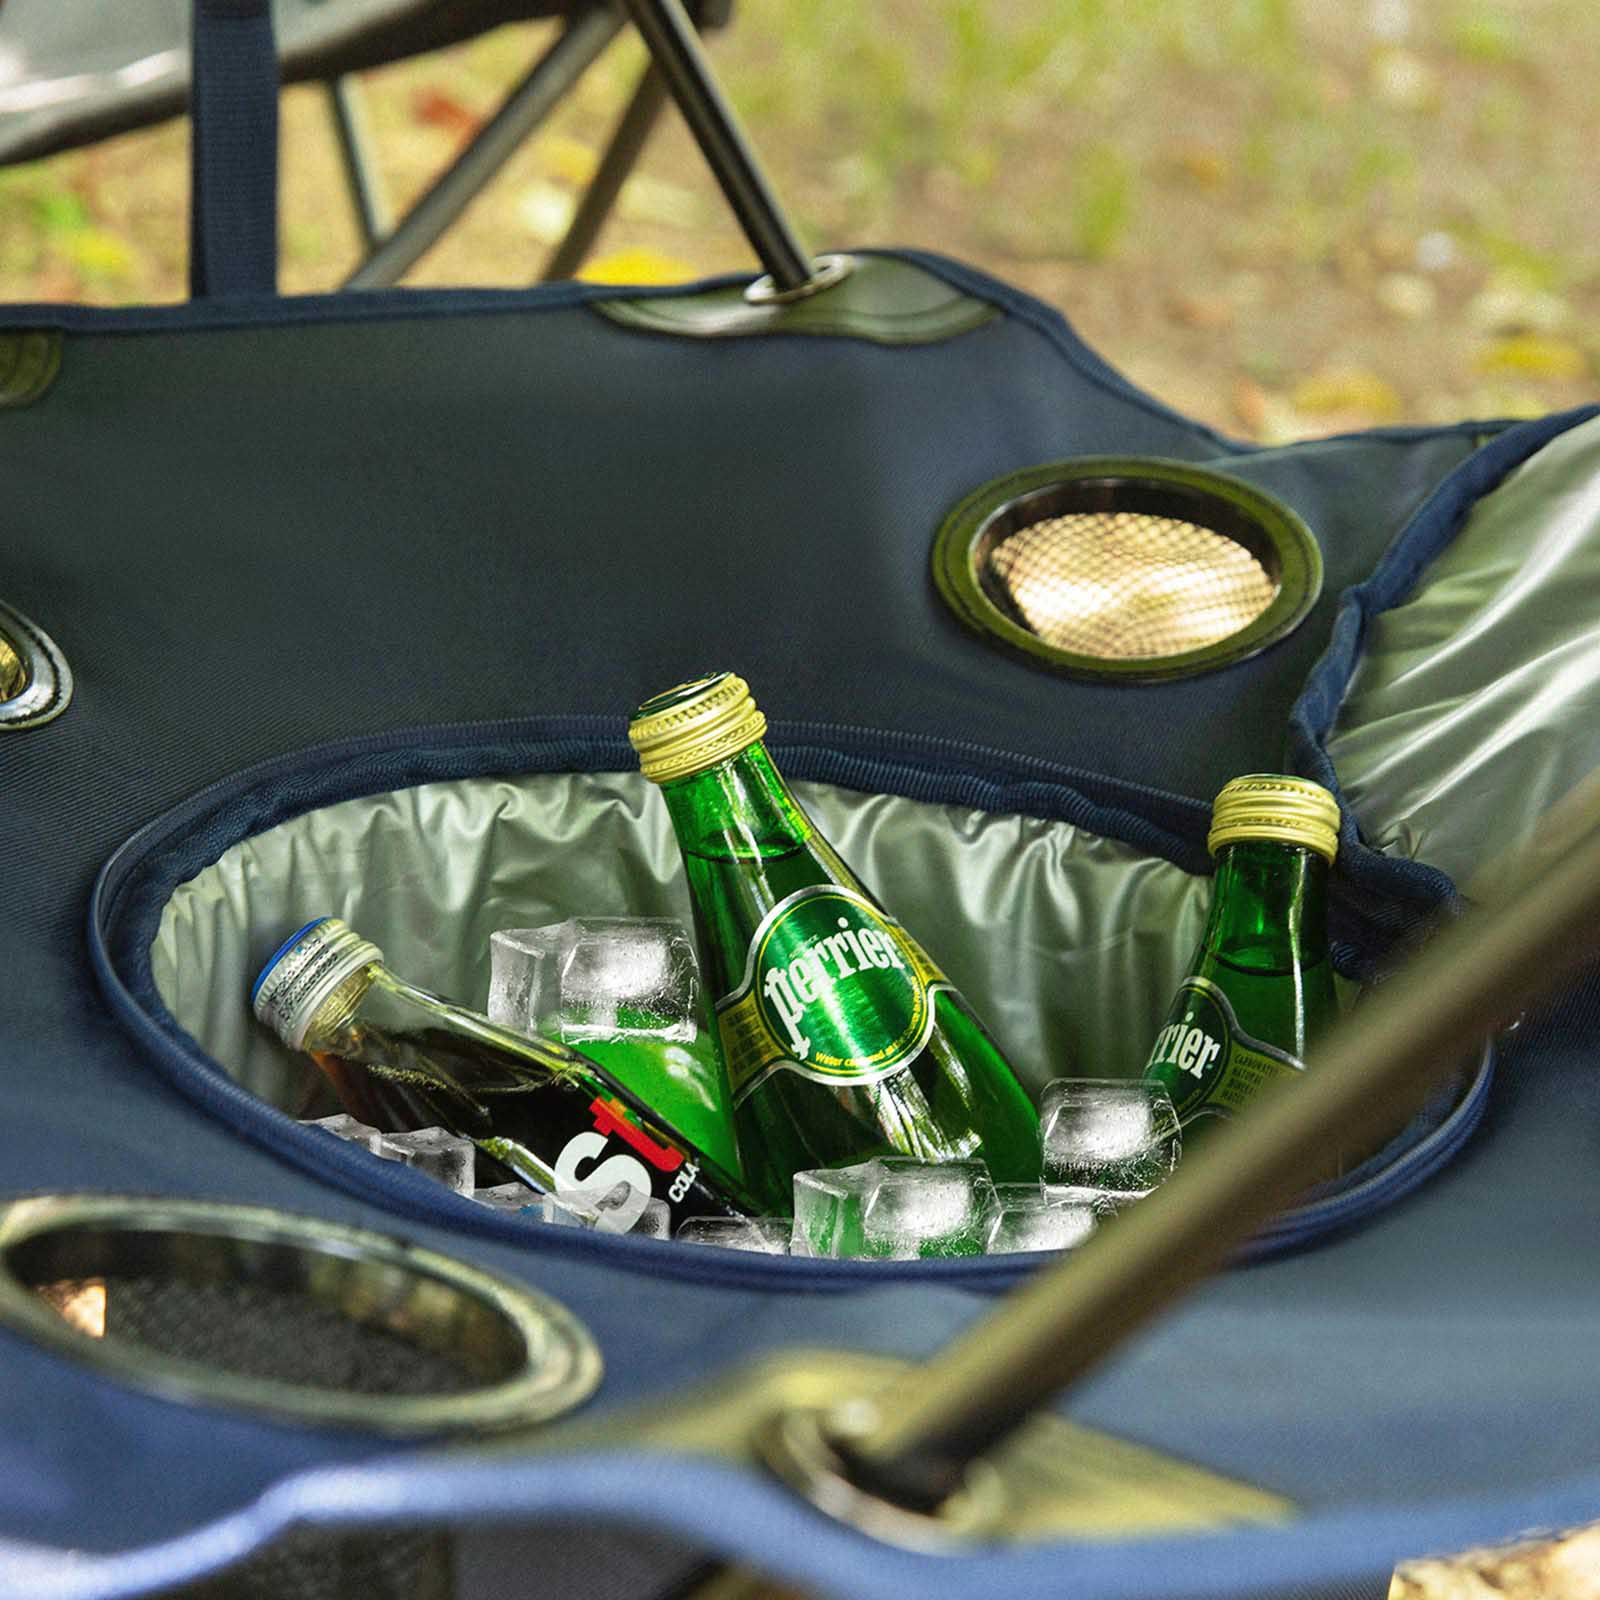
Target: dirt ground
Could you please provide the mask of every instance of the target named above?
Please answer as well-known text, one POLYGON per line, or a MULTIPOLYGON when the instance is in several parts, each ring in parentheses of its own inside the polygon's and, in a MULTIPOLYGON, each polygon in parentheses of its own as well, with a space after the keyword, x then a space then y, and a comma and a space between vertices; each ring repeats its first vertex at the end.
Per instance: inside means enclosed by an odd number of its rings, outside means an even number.
MULTIPOLYGON (((1106 358, 1170 403, 1237 436, 1276 440, 1375 424, 1534 414, 1600 399, 1600 221, 1594 199, 1600 132, 1600 9, 1580 0, 1330 0, 877 0, 744 0, 711 52, 779 191, 816 248, 916 244, 977 264, 1061 308, 1106 358)), ((0 295, 10 300, 169 301, 185 293, 187 128, 176 122, 0 174, 0 295)), ((622 40, 406 282, 508 285, 534 279, 643 64, 640 46, 622 40)), ((549 25, 507 27, 456 49, 367 74, 362 85, 391 197, 402 205, 426 187, 553 37, 549 25)), ((683 128, 669 115, 601 241, 590 273, 615 281, 655 281, 752 266, 752 259, 683 128)), ((284 96, 281 283, 291 293, 336 287, 359 257, 324 94, 305 86, 284 96)))

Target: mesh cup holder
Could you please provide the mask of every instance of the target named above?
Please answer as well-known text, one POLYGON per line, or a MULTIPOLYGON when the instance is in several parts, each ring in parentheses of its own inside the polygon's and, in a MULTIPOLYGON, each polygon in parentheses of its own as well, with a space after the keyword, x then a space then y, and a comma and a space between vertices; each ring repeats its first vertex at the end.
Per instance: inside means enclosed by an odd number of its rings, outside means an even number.
POLYGON ((426 1435, 518 1426, 548 1420, 573 1408, 594 1391, 601 1373, 600 1354, 585 1327, 559 1304, 524 1286, 395 1239, 262 1208, 116 1196, 53 1196, 15 1202, 0 1212, 0 1322, 122 1381, 179 1400, 233 1407, 318 1426, 349 1425, 397 1435, 426 1435))
POLYGON ((1138 458, 1088 458, 1035 468, 986 485, 962 502, 941 525, 933 553, 934 578, 947 603, 968 626, 1046 666, 1076 676, 1151 682, 1207 671, 1254 654, 1293 630, 1314 604, 1321 587, 1321 555, 1308 529, 1289 509, 1242 481, 1180 463, 1138 458))

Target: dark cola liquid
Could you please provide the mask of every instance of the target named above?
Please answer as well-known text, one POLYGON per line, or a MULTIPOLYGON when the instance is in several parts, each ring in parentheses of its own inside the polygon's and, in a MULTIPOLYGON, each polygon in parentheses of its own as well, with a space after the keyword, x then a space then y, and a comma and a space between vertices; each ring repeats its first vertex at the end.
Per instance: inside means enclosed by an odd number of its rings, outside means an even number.
POLYGON ((632 1228, 651 1199, 666 1204, 672 1233, 688 1217, 754 1214, 737 1183, 653 1115, 649 1108, 597 1067, 556 1071, 487 1040, 467 1038, 441 1027, 403 1033, 358 1022, 332 1048, 312 1053, 348 1111, 362 1121, 391 1130, 441 1126, 474 1140, 482 1151, 519 1177, 581 1211, 605 1198, 601 1225, 611 1232, 632 1228))

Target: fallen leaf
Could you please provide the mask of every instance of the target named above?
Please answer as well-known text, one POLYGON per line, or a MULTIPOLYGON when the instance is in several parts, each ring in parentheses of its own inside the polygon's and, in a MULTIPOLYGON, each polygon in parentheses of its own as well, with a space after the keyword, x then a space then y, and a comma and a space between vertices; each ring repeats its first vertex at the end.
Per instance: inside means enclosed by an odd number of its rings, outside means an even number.
POLYGON ((1212 148, 1196 146, 1184 149, 1177 154, 1175 162, 1178 170, 1193 183, 1208 190, 1221 189, 1231 178, 1231 166, 1226 156, 1212 148))
POLYGON ((1438 95, 1438 75, 1428 63, 1413 52, 1398 47, 1376 51, 1370 66, 1369 77, 1372 90, 1381 102, 1401 110, 1418 111, 1427 109, 1436 102, 1438 95))
POLYGON ((1235 380, 1231 396, 1234 413, 1256 441, 1265 444, 1280 444, 1292 441, 1314 431, 1284 397, 1271 391, 1247 376, 1241 376, 1235 380))
POLYGON ((1532 1600, 1600 1600, 1600 1524, 1552 1537, 1538 1537, 1494 1547, 1480 1548, 1449 1556, 1424 1558, 1399 1564, 1390 1583, 1389 1600, 1532 1600))
POLYGON ((1480 350, 1474 360, 1476 370, 1492 373, 1505 373, 1560 380, 1580 379, 1587 375, 1589 363, 1585 353, 1572 343, 1542 335, 1528 333, 1497 340, 1480 350))
POLYGON ((1291 401, 1297 411, 1314 415, 1347 414, 1354 418, 1376 422, 1393 421, 1402 414, 1403 405, 1398 391, 1385 378, 1364 369, 1344 369, 1315 374, 1299 383, 1292 392, 1291 401))
POLYGON ((415 121, 458 134, 464 138, 474 136, 482 125, 483 119, 452 94, 435 86, 418 89, 411 98, 411 114, 415 121))
POLYGON ((1484 332, 1510 335, 1528 333, 1551 334, 1570 320, 1570 309, 1565 301, 1551 292, 1509 278, 1493 281, 1471 300, 1466 309, 1467 320, 1484 332))
POLYGON ((564 134, 552 134, 540 143, 545 164, 552 175, 576 186, 585 186, 592 180, 599 163, 599 157, 592 148, 578 140, 564 134))
POLYGON ((88 228, 71 235, 65 245, 66 252, 75 267, 87 277, 102 279, 123 279, 131 277, 136 273, 139 263, 137 255, 121 237, 104 229, 88 228))
POLYGON ((1374 291, 1375 298, 1382 309, 1390 315, 1403 320, 1421 320, 1433 316, 1437 309, 1437 291, 1429 280, 1416 274, 1395 272, 1386 274, 1377 281, 1374 291))
POLYGON ((1415 253, 1415 265, 1422 270, 1432 272, 1444 271, 1460 261, 1460 251, 1453 236, 1444 230, 1432 230, 1417 241, 1415 253))
POLYGON ((82 300, 84 293, 83 282, 79 275, 65 264, 54 264, 43 268, 35 278, 30 289, 30 299, 42 302, 74 302, 82 300))
POLYGON ((1206 330, 1215 330, 1231 326, 1235 319, 1235 307, 1225 296, 1177 295, 1171 301, 1172 314, 1180 322, 1189 327, 1206 330))
POLYGON ((1231 397, 1234 414, 1252 434, 1258 434, 1267 419, 1271 398, 1265 388, 1253 379, 1246 376, 1240 376, 1234 380, 1231 397))
POLYGON ((704 218, 704 209, 700 197, 694 190, 638 172, 626 182, 618 198, 618 213, 626 219, 677 227, 697 227, 704 218))
POLYGON ((695 268, 677 259, 646 248, 639 247, 619 250, 597 257, 583 266, 575 276, 582 281, 599 283, 656 286, 683 283, 699 275, 695 268))

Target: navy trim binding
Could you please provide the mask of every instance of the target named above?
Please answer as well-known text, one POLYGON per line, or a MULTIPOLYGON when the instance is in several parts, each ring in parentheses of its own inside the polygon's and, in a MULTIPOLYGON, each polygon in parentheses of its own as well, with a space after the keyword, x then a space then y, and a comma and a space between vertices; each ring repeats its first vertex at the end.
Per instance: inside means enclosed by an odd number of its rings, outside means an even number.
MULTIPOLYGON (((1444 550, 1455 537, 1475 503, 1496 488, 1508 474, 1564 432, 1600 414, 1600 406, 1590 405, 1511 427, 1476 452, 1437 486, 1393 543, 1368 578, 1342 594, 1329 643, 1290 712, 1289 745, 1295 768, 1344 798, 1326 744, 1357 666, 1370 620, 1406 599, 1424 568, 1444 550)), ((1359 883, 1377 883, 1376 864, 1387 860, 1360 844, 1353 815, 1345 805, 1340 854, 1349 853, 1349 870, 1359 883)), ((1426 873, 1436 894, 1453 895, 1454 889, 1445 873, 1413 863, 1420 888, 1426 873)))
POLYGON ((271 12, 266 0, 194 0, 192 27, 190 289, 193 297, 273 294, 277 281, 277 218, 278 69, 271 12))

